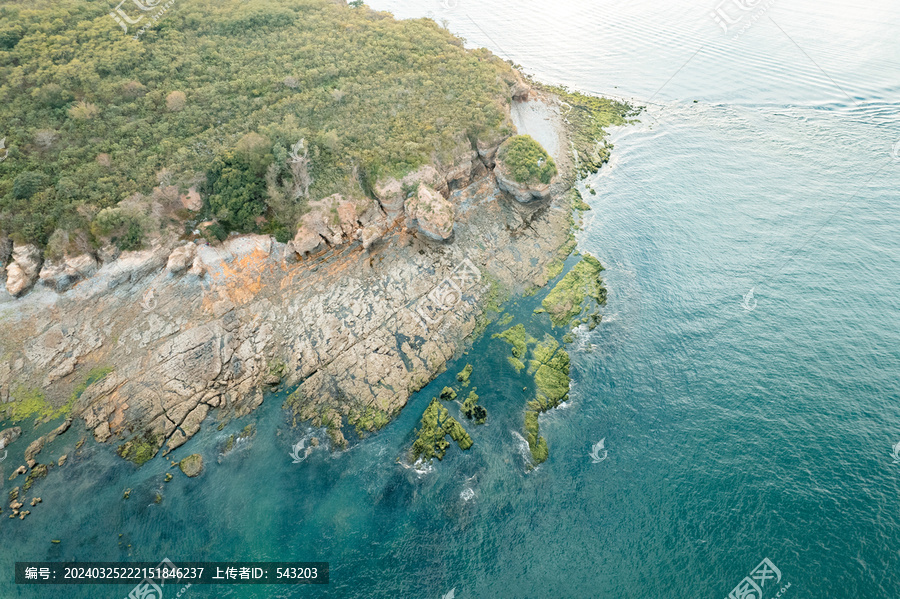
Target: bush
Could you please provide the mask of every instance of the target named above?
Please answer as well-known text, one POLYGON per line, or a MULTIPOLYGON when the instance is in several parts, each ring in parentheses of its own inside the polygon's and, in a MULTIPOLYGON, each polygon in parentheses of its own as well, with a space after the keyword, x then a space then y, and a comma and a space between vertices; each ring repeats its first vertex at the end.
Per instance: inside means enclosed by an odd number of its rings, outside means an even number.
POLYGON ((84 101, 80 101, 69 109, 68 113, 70 117, 76 120, 91 120, 99 114, 100 112, 99 108, 94 104, 84 101))
POLYGON ((13 182, 13 197, 17 199, 29 199, 42 188, 47 185, 47 176, 40 172, 36 171, 25 171, 17 176, 13 182))
POLYGON ((515 181, 524 184, 548 184, 557 172, 556 164, 540 144, 528 135, 517 135, 506 141, 501 147, 499 157, 503 164, 515 181))
POLYGON ((167 109, 171 112, 179 112, 186 106, 186 95, 180 91, 172 91, 166 98, 166 103, 167 109))
POLYGON ((123 251, 132 251, 140 248, 143 240, 143 228, 140 217, 134 214, 128 213, 118 207, 102 209, 95 218, 91 225, 91 231, 94 236, 100 238, 108 238, 123 251))
POLYGON ((207 188, 209 205, 214 216, 230 230, 255 230, 256 226, 255 219, 266 211, 265 161, 258 159, 256 152, 243 152, 229 151, 213 160, 211 167, 207 174, 207 188))

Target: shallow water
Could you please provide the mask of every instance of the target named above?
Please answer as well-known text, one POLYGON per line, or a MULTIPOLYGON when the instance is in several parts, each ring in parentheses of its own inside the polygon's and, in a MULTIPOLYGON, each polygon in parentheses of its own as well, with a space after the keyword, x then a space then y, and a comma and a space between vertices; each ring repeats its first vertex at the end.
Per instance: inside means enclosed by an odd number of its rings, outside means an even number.
MULTIPOLYGON (((167 463, 157 459, 138 470, 116 457, 110 447, 87 444, 84 453, 34 486, 44 501, 25 522, 0 521, 0 571, 10 572, 14 560, 320 560, 332 563, 329 587, 191 587, 183 597, 442 597, 455 587, 455 598, 724 597, 766 557, 781 571, 782 597, 900 597, 900 464, 892 463, 891 446, 900 441, 900 235, 900 164, 890 152, 899 135, 900 6, 885 1, 857 9, 841 2, 777 1, 737 40, 723 34, 709 15, 715 2, 491 2, 376 2, 372 4, 406 18, 432 14, 468 40, 514 60, 541 80, 631 98, 649 107, 640 124, 613 132, 614 157, 583 193, 591 205, 579 243, 605 263, 609 300, 603 325, 580 334, 571 350, 573 379, 570 402, 540 418, 551 451, 548 462, 528 472, 520 437, 522 409, 533 383, 507 365, 508 345, 487 335, 412 400, 395 422, 345 452, 315 451, 299 465, 288 454, 305 431, 289 429, 276 395, 253 415, 220 431, 210 425, 172 457, 203 453, 208 467, 200 479, 162 482, 167 463), (427 403, 468 361, 476 367, 471 379, 490 415, 486 427, 467 426, 476 444, 466 453, 452 446, 445 460, 423 474, 397 464, 427 403), (218 462, 224 439, 254 421, 257 435, 218 462), (608 459, 595 464, 588 453, 605 437, 608 459)), ((2 597, 126 597, 129 587, 16 587, 0 580, 2 597)), ((541 294, 507 307, 511 314, 537 332, 547 321, 532 314, 541 294)), ((45 452, 54 457, 71 450, 79 435, 73 430, 45 452)), ((24 442, 0 466, 4 494, 24 442)), ((769 581, 764 597, 778 592, 769 581)))

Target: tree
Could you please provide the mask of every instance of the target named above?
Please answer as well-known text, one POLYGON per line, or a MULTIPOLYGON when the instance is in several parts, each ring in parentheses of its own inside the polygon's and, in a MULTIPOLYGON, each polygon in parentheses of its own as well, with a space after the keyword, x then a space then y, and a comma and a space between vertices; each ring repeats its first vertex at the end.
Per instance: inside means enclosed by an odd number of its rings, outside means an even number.
POLYGON ((179 112, 186 106, 186 95, 180 91, 173 91, 166 96, 166 103, 167 109, 171 112, 179 112))

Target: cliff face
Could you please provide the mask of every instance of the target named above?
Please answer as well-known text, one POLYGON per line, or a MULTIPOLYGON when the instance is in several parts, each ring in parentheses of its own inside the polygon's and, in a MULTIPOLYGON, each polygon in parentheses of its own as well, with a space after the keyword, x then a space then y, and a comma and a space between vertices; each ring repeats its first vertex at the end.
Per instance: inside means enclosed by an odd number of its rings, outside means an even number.
POLYGON ((453 167, 420 169, 407 181, 387 181, 377 187, 379 203, 333 197, 322 199, 317 221, 305 222, 291 244, 281 244, 266 236, 236 236, 217 248, 203 243, 126 253, 61 295, 42 287, 22 299, 0 302, 0 403, 14 402, 23 391, 40 389, 54 407, 66 403, 76 387, 89 382, 72 407, 71 415, 83 418, 98 441, 138 436, 167 451, 179 446, 197 432, 206 417, 244 416, 262 403, 265 386, 281 380, 297 389, 289 402, 299 419, 328 427, 336 444, 345 444, 341 425, 368 427, 372 413, 394 416, 415 392, 434 377, 476 327, 484 295, 497 285, 512 290, 545 283, 544 268, 568 237, 569 209, 554 202, 522 205, 501 193, 487 165, 497 146, 476 149, 453 167), (110 372, 94 383, 87 374, 100 367, 110 372), (433 241, 451 236, 452 243, 433 241))

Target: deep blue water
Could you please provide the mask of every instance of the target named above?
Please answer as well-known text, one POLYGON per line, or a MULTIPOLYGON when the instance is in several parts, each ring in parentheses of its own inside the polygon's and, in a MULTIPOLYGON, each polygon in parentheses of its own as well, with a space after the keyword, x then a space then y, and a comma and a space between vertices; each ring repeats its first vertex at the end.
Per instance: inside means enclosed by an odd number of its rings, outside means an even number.
MULTIPOLYGON (((517 432, 532 382, 507 366, 508 345, 487 335, 412 400, 397 421, 344 453, 315 452, 299 465, 287 453, 303 432, 288 427, 278 397, 270 397, 257 413, 220 431, 211 425, 172 457, 202 452, 209 465, 200 479, 162 482, 167 464, 158 458, 138 471, 104 447, 88 443, 85 453, 35 486, 45 502, 23 523, 0 524, 0 572, 10 572, 15 559, 138 560, 320 560, 332 563, 329 587, 192 587, 182 597, 279 597, 440 598, 455 587, 455 598, 723 598, 766 557, 781 571, 782 598, 894 598, 900 596, 900 467, 890 455, 900 436, 900 162, 891 150, 900 137, 900 6, 885 1, 858 8, 842 2, 777 1, 737 40, 723 33, 709 15, 716 2, 469 2, 372 2, 404 18, 431 14, 468 40, 510 58, 544 81, 618 95, 648 106, 640 124, 617 130, 612 162, 588 182, 598 193, 583 192, 591 207, 578 243, 605 263, 609 300, 603 325, 580 333, 571 348, 573 379, 570 402, 540 418, 550 460, 529 473, 517 432), (454 447, 432 471, 421 474, 397 464, 428 401, 468 362, 475 364, 472 382, 490 413, 486 427, 468 427, 476 444, 465 454, 454 447), (253 421, 256 437, 218 461, 224 438, 253 421), (593 464, 587 453, 598 439, 605 438, 609 459, 593 464)), ((126 597, 129 587, 15 587, 0 579, 0 597, 126 597)), ((515 300, 507 310, 535 331, 547 322, 531 314, 540 296, 515 300)), ((70 451, 78 435, 69 433, 47 452, 52 457, 70 451)), ((7 492, 13 454, 0 473, 7 492)), ((770 581, 764 589, 768 599, 778 591, 770 581)))

